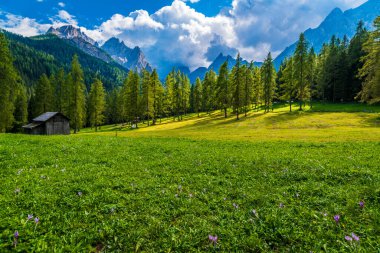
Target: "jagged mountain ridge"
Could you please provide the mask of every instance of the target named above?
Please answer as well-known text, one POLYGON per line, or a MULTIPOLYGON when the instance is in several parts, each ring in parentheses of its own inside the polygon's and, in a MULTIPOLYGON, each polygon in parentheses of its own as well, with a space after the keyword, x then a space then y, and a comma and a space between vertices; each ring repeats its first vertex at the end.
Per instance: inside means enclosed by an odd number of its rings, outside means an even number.
POLYGON ((113 61, 112 57, 104 51, 100 49, 97 43, 78 28, 71 25, 67 25, 57 28, 51 27, 47 32, 47 34, 52 34, 57 36, 62 39, 67 40, 71 44, 77 47, 86 53, 97 58, 109 63, 113 61))
POLYGON ((147 61, 144 54, 139 47, 132 48, 127 47, 124 42, 118 39, 113 37, 106 42, 104 44, 101 48, 109 54, 110 54, 113 59, 120 64, 128 69, 136 69, 140 72, 143 68, 149 71, 153 71, 150 65, 147 61))
MULTIPOLYGON (((366 27, 370 30, 373 21, 380 13, 380 0, 370 0, 356 8, 348 10, 344 12, 340 8, 335 8, 317 28, 313 29, 309 29, 304 32, 306 40, 309 42, 310 46, 314 47, 315 52, 319 53, 324 43, 328 43, 333 35, 335 35, 339 38, 343 38, 346 34, 351 39, 355 33, 358 22, 363 21, 366 27)), ((276 69, 279 69, 282 61, 293 54, 296 48, 297 42, 287 47, 281 54, 277 56, 274 62, 276 69)))

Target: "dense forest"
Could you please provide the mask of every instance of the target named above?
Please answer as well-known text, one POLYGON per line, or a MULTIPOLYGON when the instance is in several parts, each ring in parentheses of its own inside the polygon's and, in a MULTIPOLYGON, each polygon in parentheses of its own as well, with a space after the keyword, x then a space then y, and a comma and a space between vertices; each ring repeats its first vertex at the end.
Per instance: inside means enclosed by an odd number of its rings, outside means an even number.
POLYGON ((204 80, 197 79, 193 85, 187 76, 179 71, 173 71, 161 82, 156 70, 150 73, 144 70, 140 73, 130 70, 127 76, 116 66, 105 67, 101 61, 96 61, 78 50, 72 58, 68 59, 65 51, 70 45, 54 43, 58 48, 51 48, 51 54, 40 53, 32 41, 38 40, 55 39, 43 36, 30 39, 21 37, 16 40, 9 34, 0 33, 0 132, 19 130, 21 125, 42 113, 49 111, 60 111, 69 117, 75 133, 85 126, 90 126, 96 129, 103 124, 127 123, 136 128, 140 121, 155 125, 162 117, 171 117, 175 120, 182 120, 182 116, 190 113, 211 112, 215 110, 222 110, 226 118, 231 111, 238 119, 252 110, 262 108, 267 112, 273 110, 273 102, 280 101, 289 104, 289 110, 293 111, 293 103, 302 111, 308 103, 311 107, 315 101, 322 101, 338 103, 355 102, 380 103, 380 16, 374 22, 374 30, 370 32, 365 29, 363 23, 359 23, 354 37, 349 41, 346 37, 342 39, 332 37, 330 43, 324 45, 320 53, 317 55, 301 33, 294 55, 283 62, 278 72, 274 68, 272 56, 270 52, 261 67, 243 65, 239 54, 235 65, 230 71, 227 62, 222 65, 217 75, 213 70, 206 73, 204 80), (94 72, 89 69, 99 69, 103 71, 94 72), (100 64, 91 67, 90 64, 100 64))

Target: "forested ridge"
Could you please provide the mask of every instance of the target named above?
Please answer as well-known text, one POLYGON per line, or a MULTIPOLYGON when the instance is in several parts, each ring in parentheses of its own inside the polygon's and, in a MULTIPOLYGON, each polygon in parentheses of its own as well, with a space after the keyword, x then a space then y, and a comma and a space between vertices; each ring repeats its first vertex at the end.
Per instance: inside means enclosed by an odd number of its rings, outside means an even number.
POLYGON ((97 127, 106 123, 128 123, 136 128, 141 121, 155 125, 164 117, 171 117, 175 120, 182 120, 182 116, 188 113, 211 112, 215 110, 222 110, 226 118, 231 111, 238 119, 252 110, 263 108, 267 112, 273 110, 273 102, 287 102, 291 111, 295 102, 298 110, 303 110, 307 103, 312 107, 313 102, 320 101, 339 103, 354 102, 378 103, 380 99, 380 16, 374 22, 374 31, 368 32, 361 21, 358 25, 355 36, 349 41, 347 37, 340 39, 332 36, 330 43, 324 45, 320 53, 317 55, 301 33, 294 55, 283 62, 277 73, 274 67, 270 52, 260 68, 252 63, 248 66, 242 63, 241 55, 237 56, 235 65, 230 71, 227 63, 222 65, 217 75, 213 70, 208 71, 203 80, 197 79, 193 85, 186 74, 174 70, 161 82, 156 70, 149 72, 144 70, 139 73, 130 69, 128 75, 117 65, 109 65, 86 54, 53 36, 40 36, 32 38, 25 38, 7 33, 0 35, 1 47, 2 69, 0 82, 1 90, 0 103, 8 105, 3 108, 5 112, 0 120, 0 131, 17 130, 21 123, 25 123, 28 115, 30 119, 46 111, 61 111, 71 119, 71 125, 75 132, 86 126, 97 127))

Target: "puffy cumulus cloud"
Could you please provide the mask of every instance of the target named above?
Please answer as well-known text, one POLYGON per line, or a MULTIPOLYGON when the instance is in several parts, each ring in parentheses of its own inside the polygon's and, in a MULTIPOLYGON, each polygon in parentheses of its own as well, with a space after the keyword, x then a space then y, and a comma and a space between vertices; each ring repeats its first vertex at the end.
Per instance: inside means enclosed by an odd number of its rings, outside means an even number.
POLYGON ((129 46, 139 46, 143 48, 150 62, 157 67, 177 65, 189 66, 192 69, 209 64, 211 60, 210 55, 215 55, 215 52, 208 52, 210 47, 222 49, 226 49, 224 53, 235 52, 230 46, 236 43, 237 39, 234 29, 234 20, 224 15, 218 15, 214 17, 207 17, 191 8, 184 2, 180 0, 174 0, 170 6, 165 6, 150 16, 146 11, 141 10, 130 13, 128 17, 116 14, 96 28, 95 31, 100 31, 103 36, 103 42, 111 37, 117 37, 121 39, 129 46))
POLYGON ((45 32, 49 29, 50 25, 48 24, 41 24, 39 23, 34 19, 29 18, 2 12, 0 10, 0 27, 1 27, 10 32, 20 34, 24 36, 35 36, 45 32))
POLYGON ((65 3, 63 2, 59 2, 58 5, 63 8, 64 6, 65 8, 65 3))

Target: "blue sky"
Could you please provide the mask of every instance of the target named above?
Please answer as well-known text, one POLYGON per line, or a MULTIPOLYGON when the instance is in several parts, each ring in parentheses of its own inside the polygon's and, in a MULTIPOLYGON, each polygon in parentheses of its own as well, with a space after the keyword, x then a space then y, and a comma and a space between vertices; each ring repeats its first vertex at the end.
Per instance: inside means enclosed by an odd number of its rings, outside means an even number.
MULTIPOLYGON (((141 9, 148 11, 149 13, 153 13, 163 7, 171 4, 173 0, 94 0, 64 0, 60 1, 54 0, 44 0, 40 1, 36 0, 1 0, 0 8, 4 11, 19 15, 33 18, 42 22, 47 22, 51 16, 54 16, 59 9, 64 9, 75 16, 80 24, 89 28, 101 24, 101 22, 109 18, 116 13, 127 15, 131 12, 141 9)), ((219 13, 221 9, 231 5, 232 0, 205 0, 192 3, 191 1, 187 2, 188 5, 207 16, 213 16, 219 13)))
POLYGON ((153 66, 159 68, 163 66, 169 67, 175 65, 189 66, 191 70, 201 66, 208 66, 219 53, 235 55, 238 50, 244 59, 262 61, 269 51, 276 57, 285 47, 296 41, 300 33, 309 28, 317 27, 324 18, 336 7, 346 10, 360 5, 367 0, 186 0, 46 0, 0 0, 0 26, 12 32, 27 36, 31 36, 45 33, 50 26, 58 26, 69 24, 76 26, 101 44, 112 37, 116 37, 124 41, 129 47, 140 46, 153 66))

